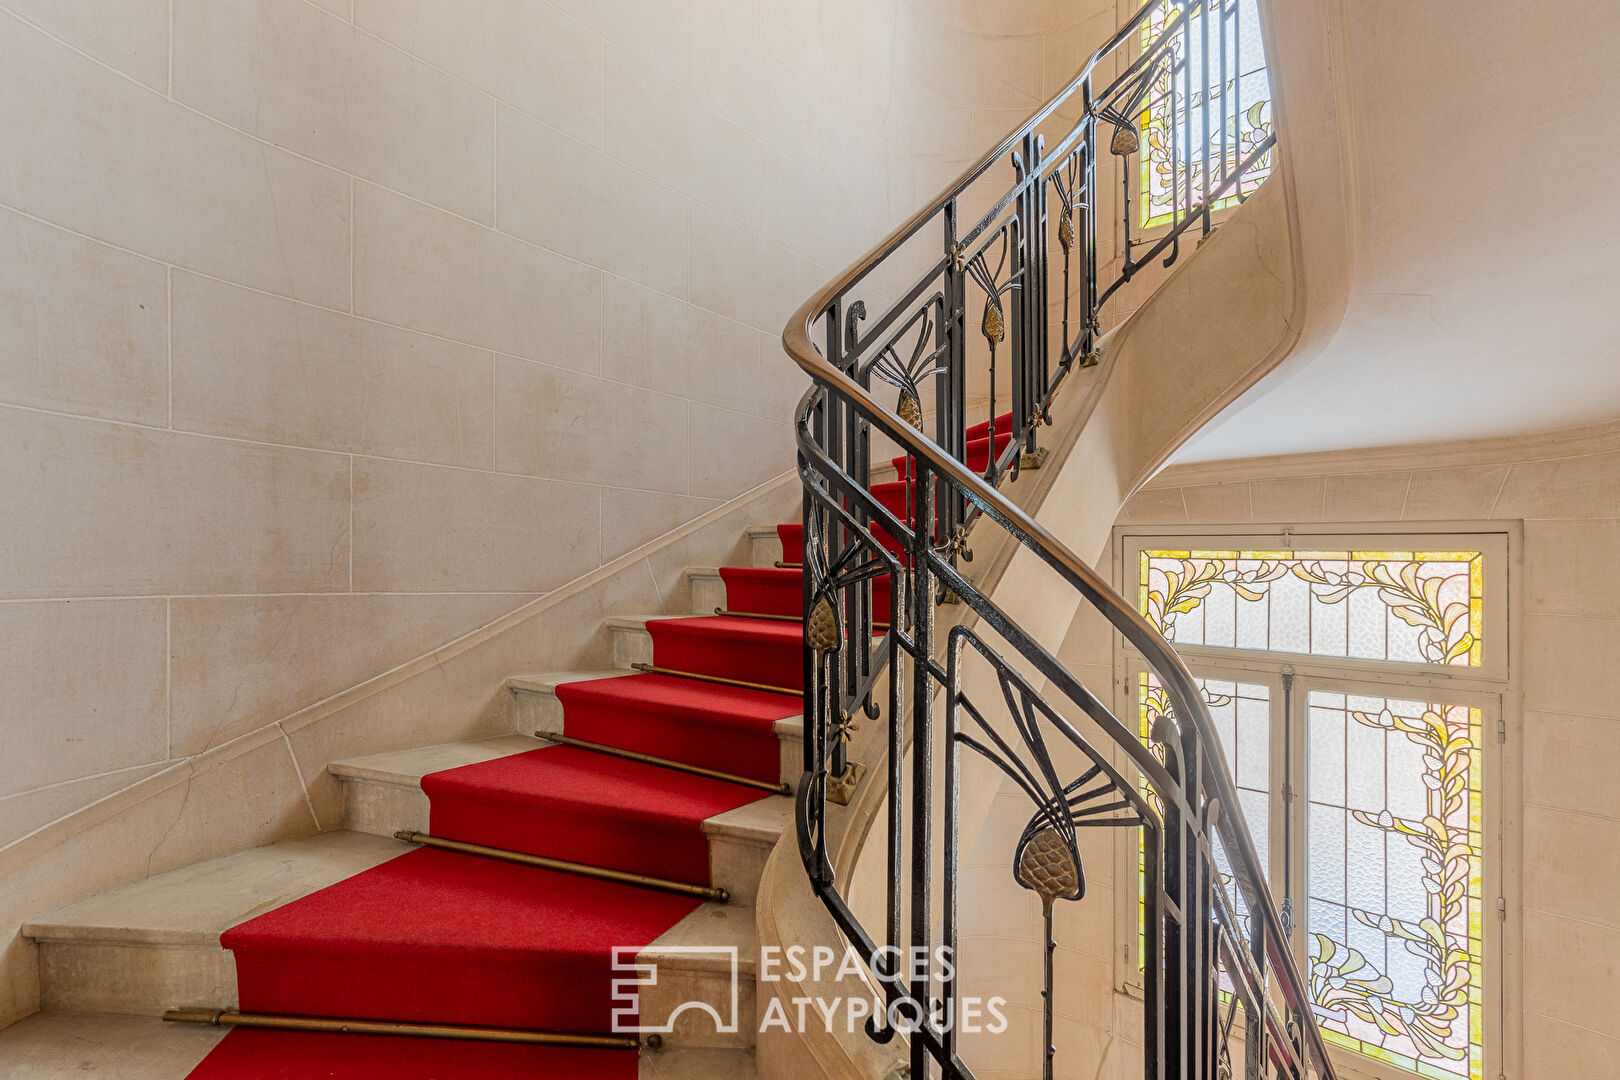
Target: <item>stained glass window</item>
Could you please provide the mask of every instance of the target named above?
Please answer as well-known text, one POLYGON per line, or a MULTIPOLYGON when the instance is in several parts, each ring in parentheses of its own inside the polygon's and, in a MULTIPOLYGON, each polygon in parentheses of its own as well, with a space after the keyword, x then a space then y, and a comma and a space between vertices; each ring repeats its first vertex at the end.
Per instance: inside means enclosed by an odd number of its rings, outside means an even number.
POLYGON ((1436 1080, 1477 1080, 1482 1076, 1483 982, 1482 895, 1483 877, 1481 711, 1468 707, 1316 691, 1309 694, 1308 934, 1311 990, 1320 1023, 1331 1041, 1436 1080))
MULTIPOLYGON (((1196 675, 1231 768, 1247 825, 1263 860, 1269 859, 1271 820, 1279 821, 1305 858, 1281 858, 1272 894, 1303 924, 1294 932, 1318 1022, 1331 1045, 1378 1061, 1381 1075, 1400 1070, 1434 1080, 1480 1080, 1497 1067, 1486 1058, 1499 1036, 1487 1015, 1485 991, 1501 977, 1495 891, 1486 894, 1488 843, 1500 830, 1496 795, 1486 796, 1486 754, 1495 748, 1506 674, 1500 593, 1509 550, 1503 537, 1461 532, 1398 551, 1386 538, 1347 543, 1325 532, 1274 551, 1258 538, 1226 541, 1230 548, 1153 540, 1127 544, 1125 561, 1142 615, 1180 650, 1196 675)), ((1131 679, 1144 737, 1168 707, 1157 680, 1145 675, 1131 679)))
MULTIPOLYGON (((1192 153, 1192 203, 1201 205, 1206 191, 1217 189, 1272 131, 1271 90, 1261 34, 1258 0, 1219 0, 1190 6, 1189 30, 1173 48, 1173 62, 1162 66, 1150 89, 1140 123, 1143 138, 1140 185, 1140 222, 1149 228, 1169 222, 1178 203, 1186 209, 1188 137, 1201 143, 1208 123, 1211 183, 1206 184, 1202 154, 1192 153), (1190 65, 1191 102, 1187 101, 1184 65, 1190 65), (1170 108, 1172 79, 1176 108, 1170 108), (1203 25, 1206 9, 1210 15, 1207 28, 1203 25), (1208 64, 1204 50, 1207 30, 1208 64)), ((1218 209, 1236 202, 1241 195, 1253 191, 1270 172, 1269 152, 1213 208, 1218 209)), ((1177 8, 1165 4, 1150 15, 1144 30, 1143 47, 1156 40, 1177 8)))
POLYGON ((1369 660, 1478 667, 1483 663, 1483 556, 1477 551, 1406 552, 1332 551, 1305 552, 1145 550, 1141 553, 1140 610, 1175 644, 1218 646, 1369 660))

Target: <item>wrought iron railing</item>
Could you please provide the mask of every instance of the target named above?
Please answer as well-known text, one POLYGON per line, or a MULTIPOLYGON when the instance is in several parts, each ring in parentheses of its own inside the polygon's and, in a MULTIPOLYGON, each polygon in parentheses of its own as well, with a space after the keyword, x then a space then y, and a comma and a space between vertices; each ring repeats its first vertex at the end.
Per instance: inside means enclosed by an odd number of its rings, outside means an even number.
POLYGON ((1041 462, 1037 436, 1063 378, 1094 360, 1104 306, 1153 263, 1174 261, 1189 228, 1208 234, 1217 209, 1248 194, 1268 166, 1274 136, 1252 94, 1245 107, 1245 0, 1150 0, 1059 93, 946 190, 800 308, 783 336, 788 353, 814 381, 797 414, 805 531, 805 774, 798 790, 798 841, 811 882, 847 938, 868 956, 889 1010, 867 1028, 873 1039, 906 1037, 912 1076, 972 1077, 953 1022, 968 973, 935 965, 925 973, 896 962, 897 948, 916 958, 958 945, 959 783, 965 754, 985 758, 1030 797, 1033 812, 1011 858, 1015 880, 1038 895, 1047 921, 1045 1076, 1053 1076, 1053 905, 1084 895, 1079 829, 1120 828, 1140 834, 1144 885, 1142 954, 1144 1075, 1159 1079, 1333 1075, 1211 718, 1187 668, 1147 621, 1088 566, 995 489, 997 483, 1041 462), (987 518, 1052 569, 1141 653, 1161 683, 1174 712, 1145 740, 960 572, 975 521, 987 518), (857 777, 844 749, 859 713, 887 719, 884 925, 864 926, 835 878, 828 840, 828 802, 846 801, 857 777), (1104 279, 1098 265, 1100 171, 1120 173, 1122 257, 1104 279), (894 481, 874 483, 874 440, 903 457, 894 481), (969 411, 983 404, 988 421, 969 440, 969 411), (1087 731, 1064 717, 1077 711, 1089 719, 1087 731))

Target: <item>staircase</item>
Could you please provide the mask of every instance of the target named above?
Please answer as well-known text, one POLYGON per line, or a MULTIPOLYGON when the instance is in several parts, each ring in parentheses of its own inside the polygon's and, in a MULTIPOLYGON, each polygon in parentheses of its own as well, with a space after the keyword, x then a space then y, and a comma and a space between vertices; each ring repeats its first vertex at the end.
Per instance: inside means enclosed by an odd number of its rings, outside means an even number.
MULTIPOLYGON (((688 569, 694 611, 609 616, 613 670, 510 675, 512 734, 328 762, 344 793, 343 828, 192 865, 38 915, 24 929, 40 947, 43 1012, 0 1033, 0 1076, 266 1080, 272 1078, 751 1077, 767 984, 756 980, 761 928, 783 943, 858 947, 891 1010, 865 1029, 759 1050, 764 1075, 784 1075, 793 1049, 822 1066, 803 1075, 879 1076, 903 1055, 912 1075, 971 1079, 970 1051, 949 1024, 964 976, 886 967, 885 950, 955 951, 960 837, 971 835, 986 789, 962 783, 965 753, 990 762, 1031 795, 1031 817, 1008 867, 1041 904, 1050 943, 1054 905, 1085 896, 1077 829, 1116 828, 1140 845, 1144 880, 1141 1067, 1154 1080, 1333 1077, 1333 1069, 1208 714, 1188 671, 1153 628, 1055 534, 1107 528, 1118 505, 1192 430, 1284 356, 1299 332, 1285 316, 1279 345, 1251 338, 1291 288, 1266 259, 1281 244, 1260 226, 1210 246, 1219 281, 1267 281, 1215 297, 1230 339, 1184 340, 1198 310, 1182 277, 1175 315, 1137 337, 1104 338, 1102 305, 1213 233, 1214 213, 1251 196, 1277 136, 1243 125, 1227 91, 1225 28, 1237 5, 1149 0, 1066 88, 886 240, 804 304, 783 335, 788 354, 813 383, 795 415, 805 520, 749 531, 750 566, 688 569), (1048 648, 1084 603, 1103 614, 1161 678, 1174 714, 1143 733, 1058 664, 1048 648), (1134 241, 1127 184, 1118 280, 1099 276, 1099 163, 1140 153, 1147 110, 1182 119, 1182 142, 1170 139, 1168 224, 1134 241), (887 260, 937 228, 940 241, 921 278, 866 320, 887 260), (1053 455, 1047 504, 1025 508, 997 488, 1053 455), (1176 354, 1179 395, 1146 408, 1147 351, 1176 354), (1084 404, 1039 447, 1064 379, 1095 367, 1084 404), (1195 152, 1188 100, 1222 109, 1195 152), (988 388, 990 422, 968 426, 969 388, 988 388), (819 923, 772 907, 785 897, 816 904, 819 923), (872 467, 873 437, 902 450, 889 467, 872 467), (1203 34, 1201 88, 1192 87, 1192 30, 1203 34), (848 890, 865 870, 874 887, 860 913, 848 890), (781 888, 781 852, 799 855, 791 893, 781 888), (1222 70, 1211 75, 1210 23, 1219 36, 1222 70), (861 1053, 895 1044, 877 1070, 861 1053)), ((1044 1076, 1056 1075, 1051 946, 1042 979, 1044 1076)))
POLYGON ((65 1076, 149 1080, 333 1076, 351 1078, 651 1077, 720 1080, 753 1076, 755 896, 766 858, 791 820, 790 788, 802 771, 802 529, 787 524, 748 530, 753 566, 689 569, 694 611, 611 618, 613 670, 513 675, 507 682, 517 729, 513 734, 328 763, 344 792, 343 828, 196 864, 38 915, 24 930, 41 948, 42 1012, 0 1033, 0 1074, 12 1080, 65 1076), (735 991, 725 949, 735 949, 738 978, 732 1031, 695 1009, 680 1012, 668 1033, 615 1033, 613 980, 638 978, 633 968, 615 973, 613 960, 656 967, 656 983, 638 987, 640 1025, 662 1025, 683 1002, 703 1002, 729 1017, 735 991))

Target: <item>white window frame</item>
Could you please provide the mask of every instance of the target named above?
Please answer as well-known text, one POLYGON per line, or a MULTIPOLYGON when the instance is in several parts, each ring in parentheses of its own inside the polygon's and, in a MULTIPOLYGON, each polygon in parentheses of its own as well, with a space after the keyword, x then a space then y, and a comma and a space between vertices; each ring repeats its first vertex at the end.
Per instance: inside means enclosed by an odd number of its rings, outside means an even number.
MULTIPOLYGON (((1141 550, 1155 548, 1212 550, 1478 550, 1485 555, 1484 657, 1480 668, 1392 663, 1208 646, 1182 646, 1177 649, 1196 677, 1268 685, 1272 704, 1270 771, 1272 790, 1268 875, 1279 882, 1284 869, 1283 837, 1291 835, 1294 908, 1293 954, 1307 975, 1306 809, 1309 803, 1306 704, 1311 689, 1399 695, 1396 688, 1415 688, 1435 702, 1482 708, 1486 738, 1483 758, 1486 807, 1484 867, 1485 1019, 1484 1077, 1517 1078, 1522 1075, 1521 919, 1522 805, 1518 732, 1522 731, 1518 672, 1522 670, 1522 650, 1517 617, 1522 579, 1522 526, 1515 521, 1276 526, 1117 526, 1112 543, 1114 580, 1127 600, 1136 603, 1141 550), (1297 788, 1287 800, 1278 796, 1290 771, 1297 788), (1285 706, 1284 676, 1293 683, 1285 706), (1498 918, 1491 918, 1492 898, 1498 898, 1498 918)), ((1116 889, 1118 940, 1116 985, 1120 992, 1140 997, 1137 894, 1133 887, 1116 889)), ((1147 668, 1139 654, 1116 633, 1113 652, 1116 712, 1134 731, 1137 713, 1137 675, 1147 668)), ((1416 1074, 1330 1043, 1335 1070, 1351 1080, 1409 1080, 1416 1074)), ((1134 832, 1116 837, 1116 882, 1137 881, 1137 846, 1134 832)))

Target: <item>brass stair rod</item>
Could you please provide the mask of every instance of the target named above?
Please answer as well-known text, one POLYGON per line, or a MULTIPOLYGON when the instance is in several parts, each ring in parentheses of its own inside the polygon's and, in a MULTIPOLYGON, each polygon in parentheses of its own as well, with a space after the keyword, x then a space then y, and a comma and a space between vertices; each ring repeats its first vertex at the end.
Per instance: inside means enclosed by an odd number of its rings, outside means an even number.
MULTIPOLYGON (((244 1013, 223 1009, 182 1008, 167 1010, 162 1017, 167 1022, 204 1024, 218 1026, 314 1032, 417 1037, 605 1049, 638 1050, 641 1044, 634 1036, 588 1035, 510 1029, 244 1013)), ((661 1036, 651 1035, 646 1042, 650 1048, 662 1046, 661 1036)))
POLYGON ((555 743, 619 758, 639 762, 758 789, 781 795, 791 795, 791 789, 787 783, 765 781, 665 758, 644 754, 607 745, 573 738, 560 733, 534 731, 535 736, 555 743))
POLYGON ((789 622, 803 622, 803 615, 789 615, 765 613, 743 612, 718 607, 714 608, 714 614, 718 616, 756 619, 789 622))
POLYGON ((482 856, 541 868, 670 892, 722 903, 730 902, 730 893, 724 888, 703 886, 645 875, 448 839, 410 830, 401 830, 394 833, 395 838, 403 841, 460 853, 482 856))
POLYGON ((802 697, 801 690, 767 684, 757 683, 717 676, 660 667, 650 664, 636 662, 629 665, 635 670, 645 673, 657 674, 759 690, 797 697, 802 697))
MULTIPOLYGON (((718 616, 803 623, 803 615, 788 615, 761 613, 742 612, 716 607, 713 612, 718 616)), ((885 630, 889 628, 890 624, 886 622, 873 621, 872 625, 875 630, 885 630)))

